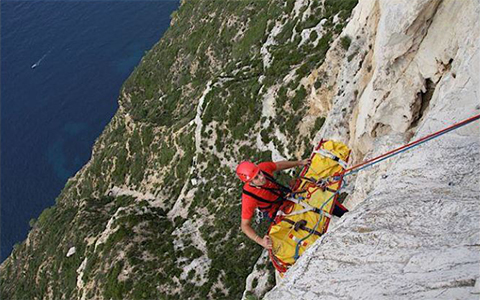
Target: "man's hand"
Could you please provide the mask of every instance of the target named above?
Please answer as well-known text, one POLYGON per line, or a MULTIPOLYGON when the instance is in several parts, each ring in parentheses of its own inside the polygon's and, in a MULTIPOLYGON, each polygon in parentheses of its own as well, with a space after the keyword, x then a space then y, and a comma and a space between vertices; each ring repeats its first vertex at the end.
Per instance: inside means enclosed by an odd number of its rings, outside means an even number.
POLYGON ((258 243, 261 245, 266 249, 268 250, 272 249, 272 244, 271 240, 268 235, 265 235, 262 240, 258 243))
POLYGON ((311 163, 311 159, 305 159, 307 160, 291 161, 283 161, 275 162, 277 169, 276 171, 280 171, 283 170, 288 169, 299 166, 303 166, 307 165, 311 163))
POLYGON ((299 167, 300 166, 304 166, 307 165, 311 163, 311 159, 304 159, 306 160, 302 160, 298 162, 299 167))
POLYGON ((260 245, 266 249, 272 249, 272 243, 268 235, 266 235, 262 238, 256 234, 250 224, 251 224, 251 219, 242 219, 241 222, 241 228, 244 233, 252 240, 260 245))

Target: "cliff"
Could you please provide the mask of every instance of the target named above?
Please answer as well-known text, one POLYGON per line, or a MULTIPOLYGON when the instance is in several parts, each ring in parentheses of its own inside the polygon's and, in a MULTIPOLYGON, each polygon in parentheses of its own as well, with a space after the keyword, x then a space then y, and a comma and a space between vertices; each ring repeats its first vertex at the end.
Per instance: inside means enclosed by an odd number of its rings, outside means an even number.
MULTIPOLYGON (((480 292, 480 259, 479 126, 477 122, 442 136, 421 146, 359 173, 355 179, 349 180, 353 193, 346 202, 352 211, 333 226, 328 233, 305 253, 277 287, 267 294, 267 299, 478 299, 480 292)), ((337 82, 336 94, 325 107, 329 107, 327 120, 319 135, 344 140, 353 148, 356 160, 372 157, 446 127, 480 112, 478 93, 480 68, 479 21, 480 7, 477 1, 360 1, 342 35, 353 37, 348 53, 355 57, 338 60, 333 51, 329 52, 324 64, 326 71, 337 74, 332 81, 337 82)))
MULTIPOLYGON (((68 182, 53 207, 42 212, 25 241, 17 245, 11 256, 0 266, 0 295, 2 299, 229 299, 262 297, 273 285, 273 270, 258 247, 239 231, 241 185, 234 173, 237 162, 247 158, 255 161, 305 158, 321 137, 343 141, 353 149, 352 164, 479 113, 478 98, 479 68, 478 25, 479 5, 474 0, 412 1, 337 1, 331 0, 241 1, 185 0, 172 16, 171 26, 160 41, 149 51, 121 89, 118 111, 94 145, 91 160, 68 182)), ((478 276, 480 209, 478 195, 479 157, 478 124, 472 124, 349 178, 348 202, 351 212, 339 221, 307 251, 265 299, 368 298, 472 298, 478 276)), ((287 182, 294 174, 282 174, 280 180, 287 182)), ((258 231, 265 230, 265 223, 256 225, 258 231)))
MULTIPOLYGON (((313 134, 321 127, 323 117, 307 114, 311 106, 305 99, 314 83, 305 81, 308 74, 321 65, 331 44, 345 26, 356 1, 233 1, 185 0, 172 16, 171 26, 159 42, 146 55, 122 87, 118 101, 120 108, 95 143, 90 161, 68 182, 56 201, 56 205, 44 211, 38 218, 26 240, 16 246, 12 254, 0 267, 0 296, 5 299, 239 299, 244 292, 245 282, 262 250, 239 231, 241 185, 233 172, 237 162, 243 159, 268 160, 281 158, 298 159, 311 151, 313 134)), ((258 270, 267 274, 266 287, 270 288, 273 282, 272 269, 269 263, 255 266, 258 270)), ((282 179, 288 182, 288 173, 282 179)))

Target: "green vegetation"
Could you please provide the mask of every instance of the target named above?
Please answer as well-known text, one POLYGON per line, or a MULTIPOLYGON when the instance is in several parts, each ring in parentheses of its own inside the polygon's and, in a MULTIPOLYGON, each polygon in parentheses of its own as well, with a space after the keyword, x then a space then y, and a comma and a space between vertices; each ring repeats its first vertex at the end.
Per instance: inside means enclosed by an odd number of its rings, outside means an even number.
POLYGON ((323 125, 325 121, 325 118, 321 117, 317 118, 315 122, 314 127, 312 130, 312 133, 315 134, 320 130, 323 125))
MULTIPOLYGON (((302 145, 309 148, 310 136, 300 135, 299 126, 308 107, 306 102, 311 86, 299 82, 322 64, 332 41, 340 33, 356 1, 326 0, 324 7, 321 0, 308 1, 312 14, 305 20, 293 17, 294 1, 242 1, 193 0, 183 1, 179 10, 172 14, 176 24, 168 29, 161 41, 148 52, 122 87, 119 100, 121 109, 97 140, 90 163, 74 178, 69 181, 53 206, 43 211, 39 217, 31 222, 32 230, 29 242, 18 243, 12 255, 2 266, 0 289, 2 299, 32 299, 36 298, 73 299, 82 297, 77 288, 78 269, 82 266, 87 298, 126 299, 239 299, 243 293, 246 278, 262 250, 240 232, 240 185, 231 166, 232 162, 247 159, 259 162, 273 159, 271 151, 261 151, 256 147, 257 136, 266 144, 272 142, 281 154, 292 153, 302 145), (270 46, 271 65, 264 65, 260 51, 276 21, 283 24, 281 32, 275 37, 276 44, 270 46), (202 109, 201 153, 196 153, 195 137, 197 104, 211 79, 210 92, 205 96, 202 109), (183 202, 187 215, 170 220, 165 214, 170 211, 185 185, 190 197, 183 202), (152 193, 156 201, 140 201, 131 196, 105 196, 113 186, 140 193, 152 193), (192 233, 181 235, 177 229, 192 223, 199 225, 198 231, 206 243, 206 252, 192 240, 192 233), (301 30, 315 27, 322 18, 327 18, 323 37, 313 31, 303 45, 299 47, 301 30), (263 99, 272 86, 277 91, 274 97, 274 117, 263 116, 263 99), (184 274, 182 270, 194 260, 207 256, 212 263, 184 274), (77 249, 73 255, 65 257, 71 247, 77 249), (217 288, 217 282, 222 282, 225 289, 217 288), (279 141, 277 131, 286 136, 279 141), (205 282, 197 285, 203 274, 205 282), (337 14, 339 21, 334 25, 333 20, 337 14), (264 129, 260 123, 271 125, 264 129)), ((312 136, 320 129, 325 119, 318 118, 310 131, 312 136)), ((293 174, 282 172, 277 178, 288 185, 293 174)), ((255 226, 258 232, 265 232, 268 226, 265 222, 255 226)), ((320 76, 313 86, 318 89, 323 83, 320 76)), ((269 264, 262 267, 273 270, 269 264)), ((302 7, 300 15, 308 8, 302 7)))
POLYGON ((326 0, 324 4, 325 6, 325 17, 328 18, 332 18, 337 14, 339 14, 339 17, 343 20, 345 20, 350 16, 351 12, 358 2, 358 0, 344 0, 340 1, 336 0, 326 0))
POLYGON ((358 55, 358 50, 356 50, 348 56, 347 59, 349 62, 357 55, 358 55))
POLYGON ((351 38, 348 36, 343 36, 340 40, 340 42, 342 47, 345 51, 349 51, 348 50, 351 44, 351 38))

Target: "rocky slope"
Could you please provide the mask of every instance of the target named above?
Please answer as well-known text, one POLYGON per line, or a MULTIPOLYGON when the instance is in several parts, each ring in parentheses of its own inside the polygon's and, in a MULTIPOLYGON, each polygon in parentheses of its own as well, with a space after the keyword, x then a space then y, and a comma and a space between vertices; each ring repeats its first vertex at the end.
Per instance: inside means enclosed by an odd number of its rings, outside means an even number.
MULTIPOLYGON (((330 231, 303 255, 278 286, 266 295, 266 299, 478 299, 480 295, 480 140, 480 124, 476 122, 359 173, 356 178, 347 178, 353 190, 347 204, 353 210, 333 226, 330 231)), ((401 1, 380 1, 366 0, 359 2, 352 15, 352 19, 341 35, 353 37, 346 58, 338 57, 332 49, 320 71, 333 74, 331 81, 337 83, 330 101, 319 102, 321 110, 329 114, 319 135, 338 139, 348 143, 354 151, 354 161, 374 156, 480 113, 479 91, 480 57, 479 25, 480 7, 477 1, 401 1)), ((322 98, 333 93, 325 92, 315 97, 322 98)))
MULTIPOLYGON (((56 201, 56 205, 44 211, 38 218, 26 240, 16 246, 12 254, 0 267, 0 297, 5 299, 237 299, 243 296, 246 276, 253 270, 262 250, 240 232, 240 184, 233 173, 236 163, 242 159, 265 160, 284 158, 297 160, 311 151, 315 134, 322 126, 324 117, 309 97, 318 87, 333 91, 333 86, 326 86, 322 79, 312 80, 310 73, 322 65, 326 53, 347 22, 356 1, 313 0, 256 1, 185 0, 172 16, 172 25, 158 44, 148 52, 121 89, 118 112, 95 143, 90 161, 68 182, 56 201)), ((267 289, 272 286, 271 265, 262 263, 255 266, 256 272, 269 275, 261 284, 267 289)), ((345 56, 346 44, 337 50, 345 56)), ((251 285, 257 296, 264 292, 251 285)), ((285 173, 282 180, 289 180, 285 173)))
MULTIPOLYGON (((90 162, 68 182, 54 206, 42 212, 25 241, 16 246, 11 256, 0 267, 0 295, 2 299, 230 299, 261 297, 272 285, 272 267, 261 255, 261 249, 240 233, 240 185, 233 172, 238 160, 297 159, 306 156, 321 137, 342 140, 353 149, 352 162, 358 162, 480 112, 478 97, 479 76, 479 5, 475 0, 360 1, 351 16, 356 1, 317 0, 245 1, 185 0, 172 16, 172 27, 145 57, 122 87, 118 111, 95 144, 90 162)), ((403 298, 468 299, 478 297, 473 289, 479 275, 479 124, 472 124, 348 179, 350 213, 335 224, 326 236, 313 245, 265 299, 370 298, 403 298)), ((288 173, 280 179, 288 182, 288 173)))

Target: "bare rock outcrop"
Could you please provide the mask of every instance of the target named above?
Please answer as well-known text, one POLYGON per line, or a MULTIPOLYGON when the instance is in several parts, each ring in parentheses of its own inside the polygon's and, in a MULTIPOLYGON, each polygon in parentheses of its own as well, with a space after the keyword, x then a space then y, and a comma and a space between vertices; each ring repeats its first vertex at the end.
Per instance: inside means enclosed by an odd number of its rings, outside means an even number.
MULTIPOLYGON (((347 204, 352 210, 302 256, 277 287, 267 294, 266 299, 478 299, 480 275, 480 140, 480 123, 476 122, 449 133, 365 171, 361 171, 355 181, 349 182, 356 187, 347 204)), ((376 155, 480 113, 479 97, 480 51, 478 31, 480 10, 479 1, 427 1, 367 1, 360 1, 342 35, 350 35, 352 42, 343 59, 337 80, 337 90, 325 125, 319 135, 348 142, 354 151, 353 159, 357 162, 376 155), (347 58, 356 51, 356 56, 347 58)))

